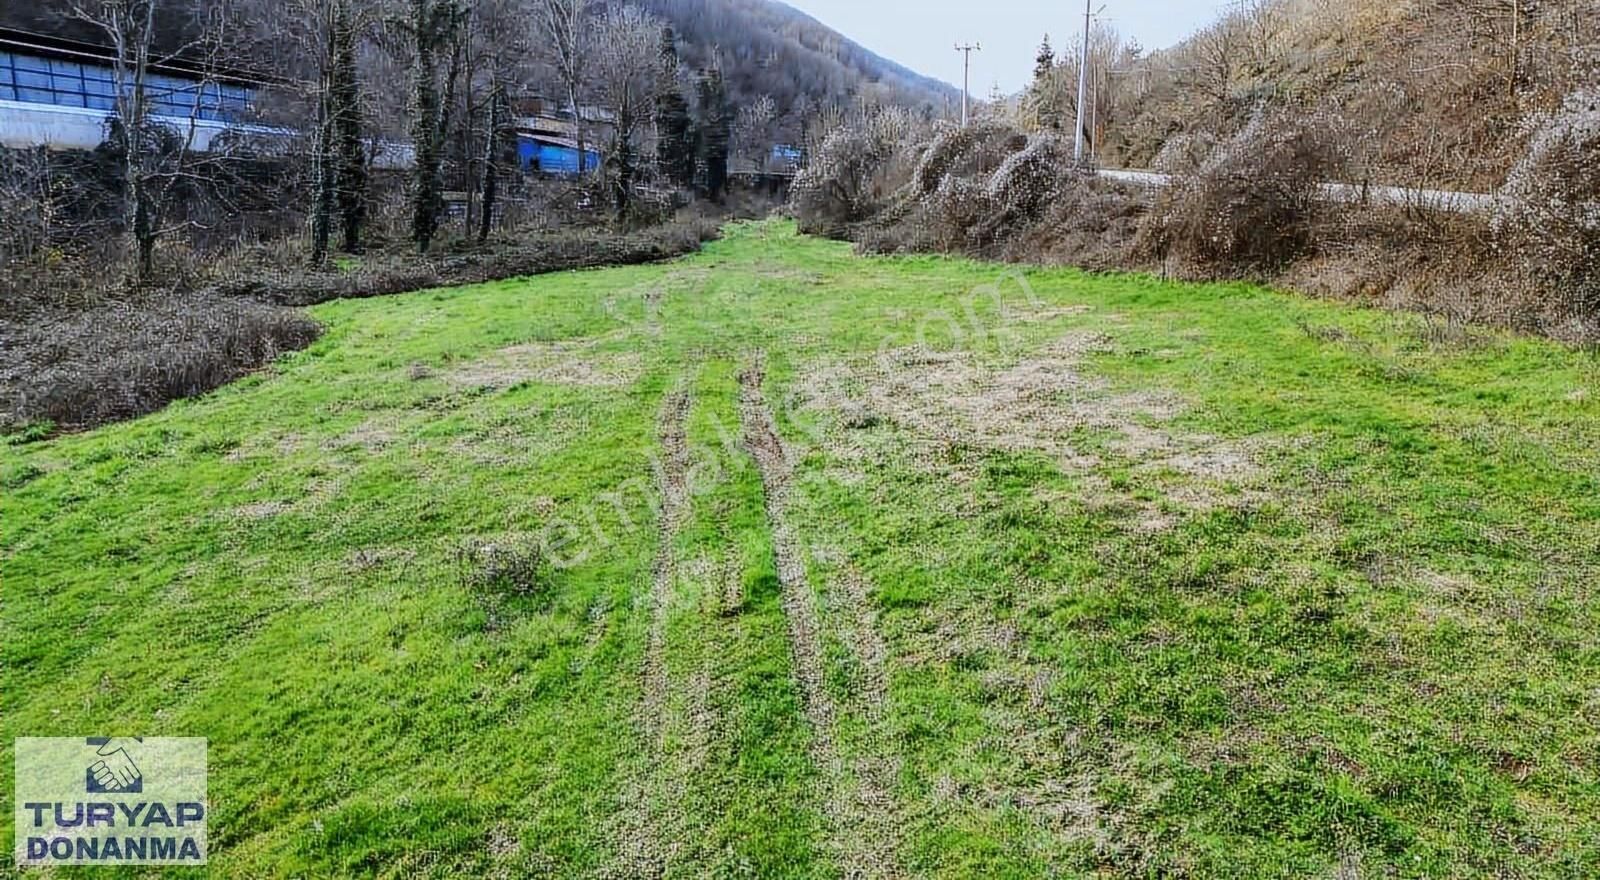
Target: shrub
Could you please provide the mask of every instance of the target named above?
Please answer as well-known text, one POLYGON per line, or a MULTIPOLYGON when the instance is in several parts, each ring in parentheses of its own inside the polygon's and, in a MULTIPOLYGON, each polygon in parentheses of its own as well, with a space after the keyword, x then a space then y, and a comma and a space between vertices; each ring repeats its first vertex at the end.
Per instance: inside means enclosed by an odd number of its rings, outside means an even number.
POLYGON ((48 420, 66 429, 84 428, 154 412, 173 400, 207 393, 317 339, 320 325, 291 308, 337 299, 387 295, 452 284, 473 283, 580 268, 652 262, 689 253, 717 234, 718 224, 711 219, 689 218, 672 224, 624 234, 584 228, 535 232, 488 247, 428 259, 409 254, 371 253, 346 271, 280 268, 299 258, 285 246, 267 247, 245 254, 200 291, 180 288, 131 296, 108 285, 88 305, 56 296, 6 299, 0 316, 0 425, 13 427, 48 420))
POLYGON ((1200 132, 1192 134, 1182 133, 1173 136, 1165 141, 1151 163, 1151 169, 1158 173, 1173 175, 1191 174, 1197 171, 1216 150, 1218 146, 1217 140, 1208 133, 1200 132))
POLYGON ((794 181, 791 193, 791 209, 802 232, 840 238, 849 226, 873 216, 884 207, 886 197, 897 188, 902 169, 897 161, 903 154, 912 126, 910 117, 902 111, 885 109, 842 124, 825 137, 794 181))
POLYGON ((1570 301, 1562 305, 1588 313, 1600 311, 1600 90, 1588 89, 1571 94, 1559 111, 1537 119, 1526 155, 1515 165, 1502 190, 1493 226, 1502 247, 1552 291, 1561 290, 1570 301))
POLYGON ((1000 166, 1008 156, 1027 145, 1027 137, 1012 127, 994 123, 981 123, 965 128, 951 128, 941 131, 924 147, 912 177, 911 197, 924 197, 934 194, 946 178, 985 176, 1000 166))
POLYGON ((0 424, 15 426, 49 420, 64 428, 86 427, 153 412, 172 400, 208 392, 272 361, 281 353, 306 347, 320 335, 320 325, 292 309, 204 294, 172 294, 144 301, 110 303, 53 317, 36 313, 29 321, 0 321, 0 424))
POLYGON ((1280 269, 1312 252, 1318 212, 1326 207, 1320 195, 1321 183, 1340 178, 1343 165, 1338 127, 1330 118, 1303 118, 1287 113, 1259 113, 1245 129, 1213 153, 1192 173, 1174 175, 1141 226, 1138 249, 1149 257, 1171 261, 1204 274, 1257 273, 1280 269))
POLYGON ((282 305, 307 306, 337 299, 382 296, 441 286, 475 283, 577 269, 656 262, 693 252, 718 234, 719 225, 710 219, 690 218, 673 223, 625 233, 583 228, 538 231, 482 248, 473 248, 435 258, 423 258, 408 254, 372 254, 346 271, 322 270, 275 271, 267 267, 241 266, 210 287, 213 293, 282 305))
POLYGON ((988 236, 1000 237, 1031 224, 1074 178, 1082 177, 1083 173, 1072 160, 1071 149, 1057 135, 1045 133, 1029 138, 1024 148, 1009 155, 995 171, 986 184, 985 194, 992 213, 986 223, 988 236))
POLYGON ((495 600, 511 597, 529 597, 537 595, 543 588, 543 568, 544 556, 538 544, 529 541, 498 543, 471 541, 457 549, 457 561, 465 584, 482 597, 495 600))
POLYGON ((497 632, 526 613, 542 608, 549 600, 545 556, 538 544, 527 539, 513 538, 502 543, 468 541, 457 549, 456 560, 463 585, 485 615, 483 625, 486 632, 497 632))
POLYGON ((1029 137, 1006 125, 986 123, 963 130, 944 130, 915 151, 919 158, 914 173, 887 210, 855 232, 864 252, 889 253, 932 251, 957 251, 979 256, 1016 256, 1016 242, 1051 216, 1054 222, 1076 223, 1078 219, 1052 211, 1067 192, 1086 192, 1096 183, 1072 161, 1070 146, 1054 133, 1042 133, 1029 137))

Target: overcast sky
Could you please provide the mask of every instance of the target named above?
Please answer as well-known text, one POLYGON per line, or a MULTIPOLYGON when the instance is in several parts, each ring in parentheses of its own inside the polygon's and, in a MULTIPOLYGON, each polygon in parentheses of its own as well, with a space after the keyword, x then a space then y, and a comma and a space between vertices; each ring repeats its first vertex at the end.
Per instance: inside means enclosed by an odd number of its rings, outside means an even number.
MULTIPOLYGON (((1007 95, 1024 88, 1030 79, 1036 49, 1046 31, 1059 52, 1083 27, 1083 5, 1075 0, 799 0, 784 0, 875 52, 920 72, 960 86, 962 77, 961 55, 952 48, 957 41, 981 43, 982 51, 973 53, 972 91, 976 97, 986 98, 996 81, 1007 95)), ((1149 49, 1171 46, 1215 18, 1226 3, 1215 0, 1092 0, 1097 8, 1103 3, 1109 24, 1149 49)))

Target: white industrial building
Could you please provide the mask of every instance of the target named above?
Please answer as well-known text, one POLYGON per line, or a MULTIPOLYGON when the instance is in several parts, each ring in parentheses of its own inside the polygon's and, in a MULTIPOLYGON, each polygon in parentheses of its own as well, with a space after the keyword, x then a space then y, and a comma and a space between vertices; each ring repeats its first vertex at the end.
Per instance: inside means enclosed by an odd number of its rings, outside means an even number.
MULTIPOLYGON (((93 150, 107 141, 116 106, 115 58, 103 47, 8 29, 0 29, 0 147, 93 150)), ((177 61, 151 66, 145 85, 152 120, 176 132, 196 152, 221 152, 248 140, 256 152, 270 152, 274 143, 286 146, 296 138, 293 131, 251 123, 253 103, 262 87, 260 81, 233 73, 220 73, 177 61)), ((374 151, 374 166, 382 168, 408 168, 415 156, 410 145, 384 144, 374 151)))

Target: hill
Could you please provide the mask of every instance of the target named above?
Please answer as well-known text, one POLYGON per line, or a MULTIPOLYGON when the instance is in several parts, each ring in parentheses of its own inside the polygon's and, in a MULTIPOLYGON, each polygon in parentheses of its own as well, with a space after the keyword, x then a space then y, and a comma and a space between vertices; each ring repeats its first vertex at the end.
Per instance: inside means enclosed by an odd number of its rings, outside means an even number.
MULTIPOLYGON (((1102 77, 1099 103, 1105 162, 1147 168, 1176 134, 1229 137, 1264 106, 1287 106, 1348 121, 1352 130, 1352 148, 1376 180, 1451 188, 1495 189, 1525 150, 1532 125, 1583 86, 1600 80, 1600 6, 1575 0, 1510 3, 1505 0, 1258 0, 1238 5, 1225 17, 1184 43, 1136 62, 1114 77, 1102 77)), ((1074 98, 1068 88, 1059 101, 1068 106, 1074 98)))
POLYGON ((938 109, 948 100, 959 100, 958 88, 915 72, 870 51, 803 12, 774 0, 642 0, 641 6, 672 24, 684 43, 683 58, 691 67, 707 67, 715 56, 720 59, 736 100, 771 95, 782 113, 796 108, 801 102, 846 104, 863 95, 881 102, 938 109))

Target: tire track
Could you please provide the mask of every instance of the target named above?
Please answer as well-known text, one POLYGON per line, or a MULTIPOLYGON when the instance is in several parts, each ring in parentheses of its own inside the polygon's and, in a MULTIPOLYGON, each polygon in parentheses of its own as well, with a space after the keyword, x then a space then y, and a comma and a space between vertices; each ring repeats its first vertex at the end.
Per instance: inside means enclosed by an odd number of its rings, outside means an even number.
POLYGON ((661 506, 657 554, 653 563, 649 600, 651 615, 644 665, 644 716, 645 728, 653 745, 659 748, 665 731, 663 719, 669 684, 666 666, 666 626, 670 601, 678 573, 675 555, 676 536, 688 518, 690 496, 688 482, 690 459, 685 426, 691 400, 687 392, 679 390, 669 394, 664 404, 660 422, 661 455, 655 464, 657 489, 661 506))
MULTIPOLYGON (((787 515, 793 470, 788 454, 777 431, 763 392, 764 370, 760 354, 740 375, 740 410, 746 446, 760 470, 796 678, 805 716, 812 733, 811 750, 825 782, 824 807, 844 876, 851 878, 890 878, 904 876, 895 865, 899 828, 890 784, 899 762, 883 756, 881 737, 873 736, 874 754, 845 765, 835 739, 839 708, 826 688, 824 652, 817 602, 808 582, 803 551, 787 515)), ((878 670, 869 674, 881 683, 881 654, 862 660, 878 670)), ((860 589, 860 606, 865 607, 864 584, 860 589)), ((848 604, 858 605, 853 595, 848 604)))
POLYGON ((660 456, 652 462, 659 503, 657 550, 651 569, 651 581, 646 599, 651 612, 642 670, 643 695, 640 710, 640 720, 649 752, 647 777, 634 780, 624 791, 619 832, 619 862, 600 874, 606 878, 642 878, 662 876, 679 847, 665 837, 662 814, 672 815, 683 796, 683 781, 670 772, 666 752, 667 704, 671 686, 666 657, 666 631, 671 602, 677 583, 676 538, 690 514, 689 468, 691 464, 687 438, 687 420, 691 400, 686 390, 674 390, 665 399, 659 421, 660 456))
POLYGON ((869 595, 870 589, 862 573, 852 565, 847 565, 834 582, 841 620, 840 627, 851 650, 863 667, 863 693, 865 713, 875 721, 880 721, 885 713, 888 697, 887 646, 879 630, 876 613, 872 606, 869 595))

